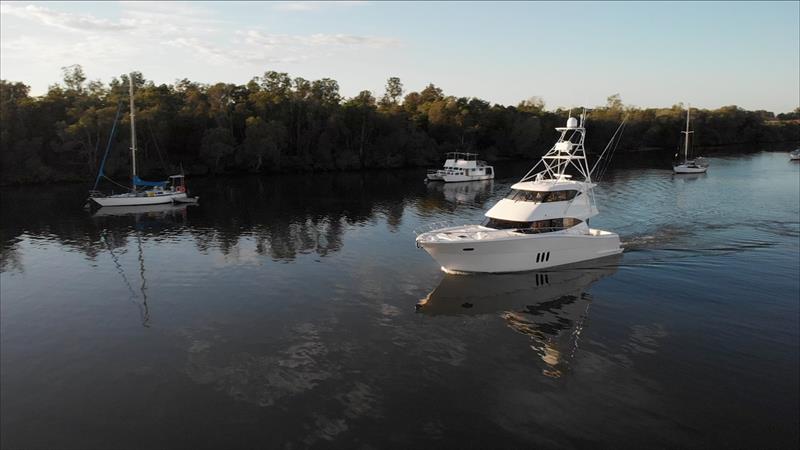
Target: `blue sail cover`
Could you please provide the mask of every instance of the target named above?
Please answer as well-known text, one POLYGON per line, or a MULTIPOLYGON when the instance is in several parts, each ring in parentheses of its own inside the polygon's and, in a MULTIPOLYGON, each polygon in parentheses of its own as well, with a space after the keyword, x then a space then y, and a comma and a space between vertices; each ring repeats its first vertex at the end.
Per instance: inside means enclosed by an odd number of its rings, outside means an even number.
POLYGON ((141 179, 137 176, 135 176, 133 181, 136 186, 162 187, 164 187, 168 183, 168 181, 146 181, 141 179))

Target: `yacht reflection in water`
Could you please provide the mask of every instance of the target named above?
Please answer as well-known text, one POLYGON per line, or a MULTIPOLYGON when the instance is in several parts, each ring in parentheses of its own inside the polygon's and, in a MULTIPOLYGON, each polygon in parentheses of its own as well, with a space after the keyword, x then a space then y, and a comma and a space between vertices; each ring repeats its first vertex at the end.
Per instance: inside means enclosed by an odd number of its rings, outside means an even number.
POLYGON ((530 338, 532 348, 545 365, 543 375, 557 378, 563 375, 575 354, 584 323, 588 316, 591 297, 586 291, 595 281, 615 273, 622 255, 615 255, 590 262, 563 266, 552 270, 521 273, 495 274, 478 274, 467 276, 444 276, 440 283, 428 296, 417 303, 418 312, 430 315, 478 315, 498 313, 513 330, 530 338))
POLYGON ((427 189, 431 192, 441 192, 445 200, 449 202, 463 204, 463 203, 474 204, 481 204, 487 200, 493 193, 493 187, 494 180, 477 181, 454 183, 427 183, 427 189))
POLYGON ((92 217, 101 230, 100 235, 101 241, 104 247, 108 252, 116 270, 128 291, 128 300, 139 308, 141 322, 144 327, 149 327, 150 315, 148 300, 146 274, 142 234, 147 231, 159 230, 172 225, 185 223, 188 204, 177 205, 165 204, 158 205, 140 205, 136 206, 100 208, 93 213, 92 217), (129 278, 119 257, 127 251, 127 234, 120 234, 118 226, 120 221, 129 221, 133 220, 136 243, 139 280, 129 278))

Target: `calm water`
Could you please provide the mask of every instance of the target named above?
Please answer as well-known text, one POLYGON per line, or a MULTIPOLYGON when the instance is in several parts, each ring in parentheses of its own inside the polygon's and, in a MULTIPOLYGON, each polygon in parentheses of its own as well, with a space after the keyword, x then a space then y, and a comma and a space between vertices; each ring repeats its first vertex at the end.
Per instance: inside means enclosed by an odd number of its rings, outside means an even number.
POLYGON ((326 447, 364 448, 459 447, 720 447, 795 448, 798 443, 800 280, 800 164, 789 163, 787 153, 764 153, 748 156, 711 158, 709 174, 673 176, 669 170, 630 168, 610 173, 598 192, 599 215, 592 226, 619 232, 627 251, 619 257, 548 272, 483 276, 445 276, 427 253, 414 247, 414 230, 434 221, 475 222, 528 166, 500 167, 503 178, 485 183, 425 186, 422 171, 195 180, 190 186, 201 199, 201 205, 126 215, 92 215, 82 210, 84 185, 2 190, 2 271, 0 278, 2 448, 283 448, 326 447))

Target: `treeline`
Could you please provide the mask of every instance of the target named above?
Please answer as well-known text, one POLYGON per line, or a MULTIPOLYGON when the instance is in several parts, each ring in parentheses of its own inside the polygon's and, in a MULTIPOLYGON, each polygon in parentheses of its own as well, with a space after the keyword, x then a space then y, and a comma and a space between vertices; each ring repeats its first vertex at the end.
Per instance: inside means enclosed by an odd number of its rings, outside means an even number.
MULTIPOLYGON (((134 82, 137 111, 138 168, 143 177, 158 177, 183 169, 188 174, 345 170, 439 165, 443 154, 449 151, 475 151, 490 161, 500 158, 534 158, 550 147, 555 137, 554 127, 563 125, 569 112, 563 109, 547 111, 539 98, 528 99, 515 106, 492 105, 482 99, 449 96, 432 84, 417 92, 406 92, 399 78, 390 78, 380 98, 366 90, 351 98, 341 98, 337 81, 327 78, 311 81, 271 70, 243 85, 221 83, 206 85, 183 79, 171 85, 153 83, 138 73, 113 78, 109 84, 88 80, 80 66, 64 67, 63 81, 50 87, 45 95, 32 98, 25 83, 0 80, 0 184, 92 179, 96 173, 110 136, 119 105, 122 109, 105 173, 124 178, 130 173, 128 98, 128 84, 134 82)), ((681 104, 665 109, 641 109, 624 105, 618 95, 612 95, 605 106, 589 111, 589 150, 601 150, 624 116, 629 120, 619 151, 651 150, 660 157, 676 152, 686 112, 681 104)), ((800 141, 800 108, 785 114, 746 110, 731 105, 715 110, 693 110, 692 128, 697 130, 695 146, 709 146, 800 141)))

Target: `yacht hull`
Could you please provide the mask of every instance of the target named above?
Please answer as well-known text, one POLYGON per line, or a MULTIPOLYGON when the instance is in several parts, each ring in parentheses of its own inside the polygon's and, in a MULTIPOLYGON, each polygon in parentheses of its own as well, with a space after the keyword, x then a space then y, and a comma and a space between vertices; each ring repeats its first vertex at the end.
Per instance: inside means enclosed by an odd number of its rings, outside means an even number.
POLYGON ((622 253, 619 237, 616 233, 592 229, 589 234, 545 234, 523 235, 518 238, 496 240, 418 241, 418 245, 427 251, 441 266, 442 270, 448 273, 499 273, 537 270, 585 261, 622 253))
POLYGON ((155 205, 167 203, 172 203, 174 198, 176 200, 185 199, 188 195, 184 192, 173 193, 151 196, 136 196, 126 195, 102 197, 90 197, 91 200, 102 207, 137 206, 144 205, 155 205))

